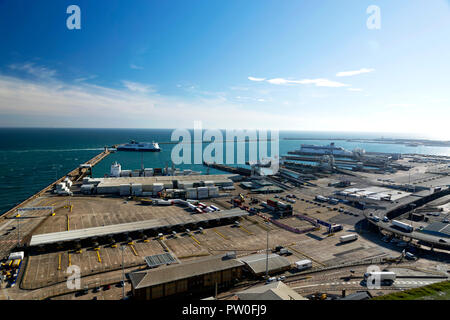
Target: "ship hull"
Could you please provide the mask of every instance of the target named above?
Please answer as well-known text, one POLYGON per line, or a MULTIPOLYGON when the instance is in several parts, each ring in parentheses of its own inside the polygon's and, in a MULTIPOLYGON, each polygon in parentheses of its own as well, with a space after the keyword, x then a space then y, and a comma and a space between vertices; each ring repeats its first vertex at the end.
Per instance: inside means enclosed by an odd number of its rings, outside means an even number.
POLYGON ((121 147, 117 148, 117 151, 121 151, 138 152, 159 152, 162 150, 160 149, 146 149, 124 148, 119 148, 121 147))

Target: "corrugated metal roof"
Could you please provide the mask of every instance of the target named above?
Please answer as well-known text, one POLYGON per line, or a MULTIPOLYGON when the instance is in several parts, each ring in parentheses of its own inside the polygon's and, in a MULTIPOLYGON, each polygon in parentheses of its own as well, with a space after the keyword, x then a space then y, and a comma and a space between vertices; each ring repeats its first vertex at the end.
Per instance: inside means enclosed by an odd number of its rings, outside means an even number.
POLYGON ((224 254, 217 256, 213 256, 188 262, 150 270, 131 273, 129 275, 133 288, 138 289, 155 286, 161 284, 176 281, 206 274, 230 269, 243 266, 243 263, 235 259, 226 259, 224 254))
MULTIPOLYGON (((243 257, 239 258, 239 260, 247 265, 255 275, 259 275, 266 272, 266 258, 267 260, 266 254, 256 254, 243 257)), ((278 271, 289 268, 291 264, 289 260, 283 257, 276 254, 269 254, 268 259, 268 271, 269 273, 278 271)))
POLYGON ((60 242, 77 240, 95 237, 99 237, 114 234, 144 230, 157 229, 164 227, 170 227, 174 225, 180 225, 190 223, 212 221, 220 219, 238 217, 248 215, 248 212, 239 208, 235 208, 235 209, 206 213, 196 216, 185 215, 181 216, 164 218, 147 220, 128 223, 89 228, 59 232, 45 234, 33 235, 30 242, 30 246, 34 246, 60 242))
POLYGON ((223 174, 219 175, 207 175, 165 176, 138 177, 124 177, 104 178, 100 178, 89 180, 92 181, 100 181, 99 186, 115 186, 119 187, 121 183, 122 184, 138 183, 141 184, 150 184, 177 181, 180 183, 194 182, 209 181, 231 182, 231 178, 237 175, 235 174, 223 174))
POLYGON ((371 294, 369 292, 365 291, 363 292, 357 292, 349 295, 345 297, 340 299, 341 300, 368 300, 372 298, 371 294))
POLYGON ((439 236, 450 237, 450 224, 441 222, 434 222, 426 227, 422 232, 433 234, 439 236))
POLYGON ((240 300, 308 300, 280 281, 272 282, 272 283, 252 288, 236 293, 240 300))
POLYGON ((151 268, 162 265, 175 263, 176 261, 177 260, 173 257, 171 253, 166 252, 166 253, 149 256, 145 257, 144 259, 149 267, 151 268))

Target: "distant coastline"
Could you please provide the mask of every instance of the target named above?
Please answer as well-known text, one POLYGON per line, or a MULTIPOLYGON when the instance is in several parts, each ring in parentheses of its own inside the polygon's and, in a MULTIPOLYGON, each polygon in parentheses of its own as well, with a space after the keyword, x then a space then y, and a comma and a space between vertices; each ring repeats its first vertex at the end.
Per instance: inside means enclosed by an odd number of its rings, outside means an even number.
POLYGON ((399 144, 412 147, 420 146, 443 147, 450 147, 450 141, 431 140, 423 139, 396 139, 386 138, 374 139, 354 138, 350 139, 344 138, 308 138, 302 137, 296 138, 287 137, 283 140, 321 140, 328 141, 332 140, 341 141, 363 143, 388 144, 399 144))

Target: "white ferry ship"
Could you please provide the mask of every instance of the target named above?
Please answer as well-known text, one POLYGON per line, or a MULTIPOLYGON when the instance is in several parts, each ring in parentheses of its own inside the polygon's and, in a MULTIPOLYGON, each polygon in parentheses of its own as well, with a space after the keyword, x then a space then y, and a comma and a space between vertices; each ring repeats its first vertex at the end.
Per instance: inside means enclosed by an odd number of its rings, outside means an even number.
POLYGON ((161 151, 161 150, 158 143, 156 142, 148 143, 144 142, 144 143, 137 142, 133 140, 129 143, 121 145, 120 144, 117 148, 118 151, 134 151, 153 152, 157 152, 161 151))
POLYGON ((341 147, 337 147, 334 143, 330 143, 330 145, 320 146, 314 145, 310 145, 302 144, 300 149, 296 152, 307 154, 327 155, 344 156, 351 156, 353 153, 341 147))

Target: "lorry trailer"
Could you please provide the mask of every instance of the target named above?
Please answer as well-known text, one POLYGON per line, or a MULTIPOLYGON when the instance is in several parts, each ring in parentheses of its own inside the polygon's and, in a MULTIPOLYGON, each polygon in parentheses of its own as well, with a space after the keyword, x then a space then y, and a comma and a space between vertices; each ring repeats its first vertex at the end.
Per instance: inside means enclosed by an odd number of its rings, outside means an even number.
POLYGON ((394 282, 396 278, 396 274, 393 272, 384 271, 382 272, 368 272, 364 274, 364 280, 367 281, 369 280, 374 281, 379 280, 381 284, 382 283, 392 283, 394 282))
POLYGON ((412 232, 413 230, 413 226, 409 224, 404 223, 396 220, 392 220, 392 224, 395 226, 400 228, 408 232, 412 232))
POLYGON ((296 262, 295 265, 297 270, 305 270, 311 268, 312 268, 312 261, 307 259, 303 260, 301 260, 296 262))
POLYGON ((358 239, 358 235, 356 234, 348 234, 350 235, 346 235, 340 236, 340 241, 341 243, 345 243, 353 241, 358 239))

